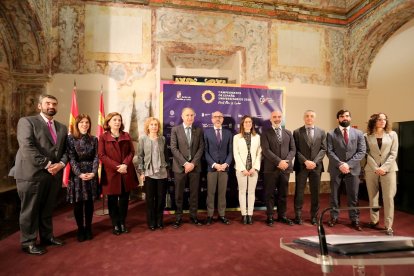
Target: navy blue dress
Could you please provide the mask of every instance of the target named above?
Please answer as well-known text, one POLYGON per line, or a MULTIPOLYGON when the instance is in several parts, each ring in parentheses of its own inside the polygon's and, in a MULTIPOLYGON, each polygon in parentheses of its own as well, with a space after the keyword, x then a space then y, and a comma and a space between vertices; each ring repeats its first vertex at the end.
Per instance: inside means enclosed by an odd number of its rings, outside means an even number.
POLYGON ((68 186, 67 189, 67 201, 71 203, 87 200, 94 200, 97 195, 98 173, 99 162, 98 155, 98 140, 95 136, 83 135, 78 139, 75 138, 71 135, 69 135, 67 141, 67 150, 71 168, 68 186), (84 181, 78 176, 83 173, 90 173, 91 172, 96 175, 92 180, 84 181))

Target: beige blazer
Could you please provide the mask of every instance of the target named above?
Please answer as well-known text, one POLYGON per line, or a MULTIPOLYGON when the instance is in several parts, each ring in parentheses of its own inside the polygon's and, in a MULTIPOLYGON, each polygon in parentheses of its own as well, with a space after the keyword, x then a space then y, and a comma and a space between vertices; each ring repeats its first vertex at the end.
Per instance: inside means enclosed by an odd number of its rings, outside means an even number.
POLYGON ((382 140, 382 146, 380 151, 374 134, 370 135, 364 134, 366 140, 367 148, 367 162, 365 166, 365 171, 374 171, 379 168, 383 169, 387 172, 398 171, 398 167, 396 161, 397 156, 398 152, 398 138, 396 132, 392 131, 384 134, 382 140))
MULTIPOLYGON (((246 170, 246 163, 248 151, 246 142, 244 138, 241 134, 236 134, 233 139, 233 152, 235 164, 235 169, 238 171, 242 171, 246 170)), ((252 159, 252 167, 258 171, 260 170, 261 160, 261 156, 260 135, 258 134, 251 136, 251 146, 250 150, 252 159)))

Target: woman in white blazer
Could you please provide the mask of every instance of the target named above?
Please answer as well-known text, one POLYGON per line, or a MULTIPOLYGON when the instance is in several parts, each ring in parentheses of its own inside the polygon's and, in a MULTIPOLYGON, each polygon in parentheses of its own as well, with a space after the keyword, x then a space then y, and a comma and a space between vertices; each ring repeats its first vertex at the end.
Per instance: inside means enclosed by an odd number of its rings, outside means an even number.
MULTIPOLYGON (((396 132, 392 131, 386 114, 382 113, 376 113, 371 116, 368 122, 367 132, 365 136, 367 147, 367 161, 365 167, 365 178, 370 202, 370 206, 378 206, 379 192, 379 185, 381 185, 384 213, 384 223, 387 235, 393 235, 394 203, 394 197, 396 193, 396 172, 398 169, 396 161, 398 150, 398 138, 396 132)), ((379 210, 371 210, 370 215, 371 221, 369 225, 372 228, 377 228, 379 223, 379 210)))
POLYGON ((236 177, 238 182, 239 196, 239 201, 243 224, 252 224, 253 222, 252 218, 255 199, 255 191, 258 178, 258 173, 260 169, 261 157, 260 136, 256 133, 252 117, 246 115, 242 117, 240 124, 240 132, 233 137, 233 152, 235 163, 236 177), (246 190, 247 192, 247 206, 246 203, 246 190))

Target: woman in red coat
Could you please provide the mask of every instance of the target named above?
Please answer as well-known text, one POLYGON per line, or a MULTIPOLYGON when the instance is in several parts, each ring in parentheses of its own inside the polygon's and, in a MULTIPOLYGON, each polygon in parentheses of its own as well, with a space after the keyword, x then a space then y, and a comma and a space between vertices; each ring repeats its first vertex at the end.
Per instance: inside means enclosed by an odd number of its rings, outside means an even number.
POLYGON ((103 127, 105 131, 99 138, 98 151, 98 155, 103 165, 101 180, 103 194, 108 195, 108 204, 109 214, 111 218, 113 227, 113 235, 119 235, 122 233, 129 233, 125 225, 125 220, 127 215, 129 198, 129 193, 133 188, 138 186, 138 179, 132 161, 135 152, 132 141, 128 133, 123 131, 124 127, 121 114, 114 112, 108 114, 105 119, 103 127))

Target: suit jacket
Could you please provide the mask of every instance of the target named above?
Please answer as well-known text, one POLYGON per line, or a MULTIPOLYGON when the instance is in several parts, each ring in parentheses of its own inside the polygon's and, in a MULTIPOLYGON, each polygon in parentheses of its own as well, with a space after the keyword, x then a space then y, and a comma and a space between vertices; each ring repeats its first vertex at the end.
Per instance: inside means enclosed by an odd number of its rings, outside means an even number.
POLYGON ((378 146, 377 140, 374 134, 372 135, 364 134, 365 139, 367 144, 367 162, 365 166, 365 171, 374 171, 379 168, 383 169, 387 172, 398 171, 398 168, 396 160, 398 152, 398 145, 399 147, 398 138, 396 132, 392 131, 388 133, 384 133, 382 140, 382 145, 380 150, 378 146))
POLYGON ((293 158, 295 157, 296 149, 294 139, 292 133, 288 130, 282 128, 282 143, 280 144, 278 143, 276 134, 274 128, 268 128, 262 135, 261 141, 262 151, 264 158, 264 173, 269 172, 274 172, 280 168, 276 168, 281 160, 289 160, 289 167, 283 172, 288 173, 293 172, 293 158), (276 154, 280 151, 280 157, 276 154))
MULTIPOLYGON (((24 117, 19 120, 17 127, 17 139, 19 144, 19 148, 16 156, 15 165, 12 169, 10 175, 16 179, 29 181, 34 180, 40 180, 43 173, 48 173, 45 168, 49 162, 54 163, 62 162, 67 165, 68 159, 66 152, 66 143, 68 130, 66 126, 54 120, 54 124, 56 131, 57 139, 57 143, 55 144, 49 130, 48 126, 42 116, 40 114, 34 116, 24 117)), ((61 182, 62 179, 63 169, 56 175, 56 179, 61 182)))
MULTIPOLYGON (((247 144, 244 138, 241 134, 236 134, 233 139, 233 151, 235 163, 235 169, 238 171, 242 171, 246 170, 246 164, 248 152, 247 144)), ((260 135, 256 134, 251 136, 251 147, 250 149, 252 161, 252 167, 258 171, 260 170, 261 164, 262 151, 260 143, 260 135)))
POLYGON ((328 170, 331 175, 336 175, 340 174, 339 167, 344 163, 348 163, 352 175, 360 175, 361 167, 360 162, 364 157, 366 153, 366 146, 364 137, 361 131, 351 127, 348 134, 349 139, 348 145, 346 145, 344 140, 343 135, 339 127, 338 127, 331 131, 327 135, 327 153, 329 160, 329 165, 328 170))
POLYGON ((158 145, 160 153, 158 157, 152 155, 151 139, 146 135, 140 137, 139 141, 138 160, 138 170, 140 174, 143 174, 149 167, 151 163, 153 158, 159 158, 161 166, 165 168, 168 166, 168 153, 165 139, 164 135, 157 138, 158 145))
POLYGON ((294 165, 294 170, 298 172, 306 169, 304 162, 307 160, 313 161, 317 165, 314 171, 319 172, 324 171, 323 160, 326 153, 326 135, 325 131, 317 127, 314 127, 313 143, 309 147, 307 140, 307 136, 306 127, 302 126, 294 131, 293 134, 294 139, 296 148, 296 153, 294 165))
POLYGON ((107 131, 101 135, 98 142, 98 155, 103 165, 100 184, 103 186, 103 194, 116 195, 121 194, 121 181, 123 181, 125 185, 125 191, 129 191, 138 186, 138 180, 132 160, 135 153, 134 147, 131 138, 128 133, 121 131, 117 142, 111 135, 110 131, 107 131), (117 170, 117 166, 123 164, 127 165, 127 174, 120 174, 117 170))
MULTIPOLYGON (((217 171, 211 166, 215 163, 220 164, 226 163, 230 166, 232 161, 233 145, 232 134, 230 130, 222 128, 221 131, 222 137, 220 145, 217 143, 216 132, 214 128, 210 128, 205 130, 204 134, 205 152, 205 156, 208 166, 208 172, 217 171)), ((226 170, 228 170, 228 166, 226 170)))
POLYGON ((171 131, 171 138, 170 142, 171 150, 173 157, 173 162, 172 171, 179 173, 184 173, 184 167, 183 167, 186 162, 190 162, 194 164, 194 172, 201 172, 201 158, 203 154, 204 148, 204 144, 203 133, 201 128, 197 127, 193 124, 191 130, 191 144, 189 147, 183 124, 173 127, 171 131), (191 159, 187 158, 191 155, 191 159))

